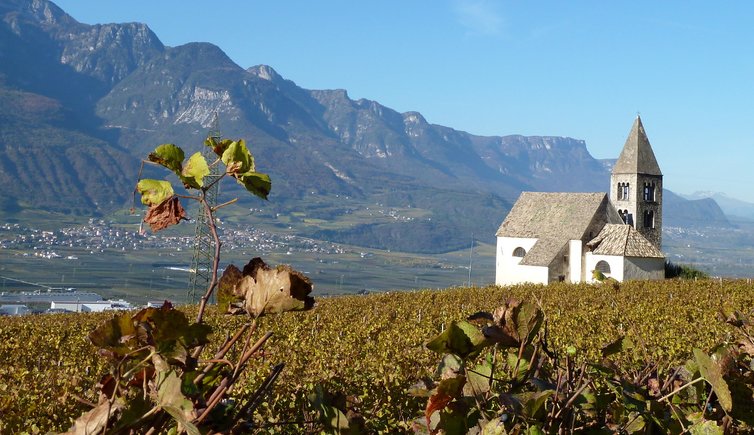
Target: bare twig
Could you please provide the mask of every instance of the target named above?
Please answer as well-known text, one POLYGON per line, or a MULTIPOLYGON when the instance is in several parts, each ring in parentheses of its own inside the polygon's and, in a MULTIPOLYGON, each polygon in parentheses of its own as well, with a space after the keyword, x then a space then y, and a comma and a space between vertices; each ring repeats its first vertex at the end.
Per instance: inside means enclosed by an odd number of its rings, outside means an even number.
POLYGON ((213 212, 218 210, 219 209, 237 202, 239 198, 235 198, 231 200, 219 205, 212 207, 213 212))
POLYGON ((284 367, 285 363, 279 363, 273 367, 271 372, 254 393, 248 403, 239 411, 239 415, 252 414, 261 400, 274 383, 284 367))
POLYGON ((700 377, 682 386, 675 389, 675 390, 668 394, 658 399, 658 402, 664 401, 686 388, 699 382, 704 380, 704 378, 700 377))
MULTIPOLYGON (((252 324, 248 323, 244 325, 235 333, 233 337, 227 340, 220 349, 214 356, 213 359, 218 359, 223 358, 248 328, 252 325, 252 329, 248 334, 253 334, 256 329, 256 321, 252 324)), ((200 381, 204 378, 214 365, 214 363, 211 363, 204 367, 204 368, 201 374, 200 374, 195 378, 194 383, 198 385, 200 381)), ((193 357, 197 358, 198 354, 193 357)))

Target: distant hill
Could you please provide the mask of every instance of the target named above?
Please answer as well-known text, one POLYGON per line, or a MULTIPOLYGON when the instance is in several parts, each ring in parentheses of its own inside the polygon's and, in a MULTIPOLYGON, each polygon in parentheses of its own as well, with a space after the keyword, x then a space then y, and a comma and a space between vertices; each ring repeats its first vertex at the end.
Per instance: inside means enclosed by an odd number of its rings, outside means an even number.
MULTIPOLYGON (((224 136, 249 140, 259 169, 272 175, 273 187, 270 203, 262 206, 272 216, 295 213, 304 217, 278 224, 294 227, 300 234, 379 248, 426 252, 446 251, 467 246, 471 233, 491 242, 497 227, 521 191, 606 191, 611 163, 592 158, 583 140, 546 136, 479 136, 430 123, 418 112, 400 113, 369 99, 351 100, 346 90, 307 90, 280 76, 271 66, 260 65, 245 69, 235 64, 220 48, 203 42, 167 48, 144 23, 89 25, 80 23, 47 0, 5 0, 0 6, 0 181, 6 186, 0 204, 3 214, 35 207, 50 211, 85 215, 106 213, 129 204, 140 158, 160 143, 173 142, 189 150, 198 150, 215 113, 219 115, 224 136), (416 216, 401 220, 387 215, 351 218, 371 205, 412 210, 416 216)), ((688 205, 676 197, 664 207, 667 222, 718 220, 715 208, 688 205), (686 206, 696 210, 691 220, 686 206)), ((241 205, 259 207, 258 202, 242 199, 241 205)))
POLYGON ((708 198, 714 200, 720 207, 726 215, 732 218, 741 218, 754 221, 754 204, 752 203, 732 198, 724 193, 720 192, 696 192, 689 195, 683 195, 684 198, 691 200, 704 199, 708 198))
POLYGON ((708 198, 689 200, 667 190, 663 190, 663 209, 671 212, 664 215, 664 221, 662 225, 680 227, 705 227, 709 226, 720 227, 728 227, 732 225, 729 220, 715 200, 708 198))

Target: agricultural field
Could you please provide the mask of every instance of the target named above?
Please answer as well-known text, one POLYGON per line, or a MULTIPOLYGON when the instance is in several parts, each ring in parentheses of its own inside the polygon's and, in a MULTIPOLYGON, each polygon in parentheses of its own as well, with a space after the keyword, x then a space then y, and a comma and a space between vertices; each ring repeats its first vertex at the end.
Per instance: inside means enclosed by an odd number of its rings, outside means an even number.
MULTIPOLYGON (((342 393, 363 417, 365 428, 370 433, 409 432, 414 421, 423 416, 426 400, 408 395, 408 390, 420 379, 433 376, 439 357, 426 348, 426 343, 451 324, 481 310, 492 311, 511 297, 540 304, 544 313, 549 350, 570 356, 576 361, 599 361, 603 347, 623 336, 636 345, 619 356, 618 362, 629 367, 655 362, 660 372, 691 357, 694 348, 708 352, 717 344, 731 339, 731 328, 719 319, 719 310, 749 312, 754 309, 754 286, 747 280, 674 281, 657 282, 628 282, 616 288, 606 285, 569 285, 459 288, 385 293, 361 296, 319 297, 313 310, 261 317, 258 335, 270 330, 274 335, 266 344, 263 358, 252 360, 244 378, 231 394, 242 402, 269 373, 271 364, 286 363, 272 390, 257 409, 256 420, 269 432, 297 433, 313 412, 308 397, 320 387, 334 393, 342 393)), ((0 432, 67 430, 77 416, 89 408, 83 403, 97 401, 93 386, 108 369, 86 337, 98 325, 114 315, 104 314, 53 314, 0 319, 0 432)), ((204 320, 213 327, 213 349, 249 318, 242 316, 228 317, 210 310, 204 320)), ((180 308, 192 316, 197 308, 187 306, 180 308)))

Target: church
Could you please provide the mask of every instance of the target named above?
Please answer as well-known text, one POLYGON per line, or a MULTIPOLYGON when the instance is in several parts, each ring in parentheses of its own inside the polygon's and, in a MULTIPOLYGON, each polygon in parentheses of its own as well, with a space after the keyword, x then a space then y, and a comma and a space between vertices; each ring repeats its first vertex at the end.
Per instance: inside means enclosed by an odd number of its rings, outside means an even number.
POLYGON ((665 255, 661 252, 662 230, 662 185, 663 177, 639 116, 637 116, 620 155, 612 170, 609 193, 575 193, 523 192, 497 231, 496 270, 496 285, 508 285, 528 282, 543 284, 561 281, 576 283, 593 281, 593 271, 596 270, 619 281, 643 279, 664 279, 665 255))

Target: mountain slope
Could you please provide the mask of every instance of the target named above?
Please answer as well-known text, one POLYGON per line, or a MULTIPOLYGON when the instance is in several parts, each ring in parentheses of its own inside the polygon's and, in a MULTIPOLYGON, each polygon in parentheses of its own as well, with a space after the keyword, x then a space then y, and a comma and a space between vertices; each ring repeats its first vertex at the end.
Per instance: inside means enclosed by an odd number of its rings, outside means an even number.
MULTIPOLYGON (((270 215, 304 215, 300 222, 277 222, 305 235, 383 248, 435 252, 466 246, 471 233, 491 242, 496 227, 522 190, 567 191, 605 191, 609 183, 609 167, 589 154, 584 141, 561 137, 511 135, 484 137, 429 123, 419 112, 400 113, 369 99, 352 100, 344 90, 305 90, 264 64, 245 69, 235 64, 220 48, 204 42, 166 48, 146 25, 137 23, 90 25, 80 23, 47 0, 4 0, 0 7, 0 181, 10 186, 0 205, 7 210, 28 207, 79 214, 103 213, 121 206, 129 200, 139 160, 160 143, 173 142, 192 152, 199 149, 216 112, 225 137, 246 138, 257 158, 257 168, 273 177, 271 201, 261 206, 270 215), (399 210, 411 215, 402 220, 395 217, 399 210), (386 208, 376 215, 368 207, 386 208)), ((665 207, 668 221, 684 205, 681 198, 665 207)), ((715 217, 711 207, 698 208, 700 218, 715 217)), ((258 203, 240 194, 243 207, 258 207, 258 203)), ((230 183, 223 190, 228 196, 242 193, 230 183)))

